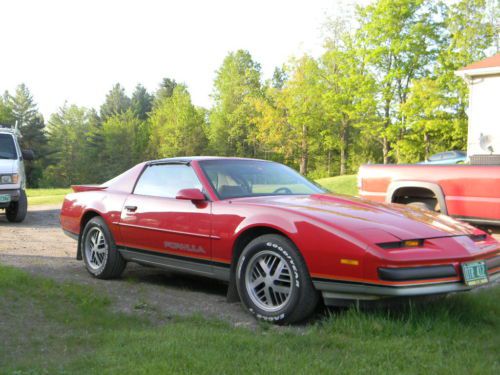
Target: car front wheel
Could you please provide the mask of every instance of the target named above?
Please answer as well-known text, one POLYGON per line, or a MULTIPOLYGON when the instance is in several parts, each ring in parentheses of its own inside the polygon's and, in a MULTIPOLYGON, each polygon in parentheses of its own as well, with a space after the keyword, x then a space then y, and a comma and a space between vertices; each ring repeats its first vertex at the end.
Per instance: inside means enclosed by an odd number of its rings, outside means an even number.
POLYGON ((85 226, 81 239, 81 246, 84 263, 89 273, 96 278, 107 279, 119 277, 122 273, 126 265, 125 261, 118 251, 113 239, 112 235, 102 217, 94 217, 85 226))
POLYGON ((236 279, 239 294, 243 303, 250 313, 260 320, 273 322, 279 324, 288 324, 298 322, 307 318, 314 310, 317 304, 318 296, 313 286, 305 263, 295 245, 285 237, 278 235, 263 235, 250 242, 243 251, 238 261, 236 279))

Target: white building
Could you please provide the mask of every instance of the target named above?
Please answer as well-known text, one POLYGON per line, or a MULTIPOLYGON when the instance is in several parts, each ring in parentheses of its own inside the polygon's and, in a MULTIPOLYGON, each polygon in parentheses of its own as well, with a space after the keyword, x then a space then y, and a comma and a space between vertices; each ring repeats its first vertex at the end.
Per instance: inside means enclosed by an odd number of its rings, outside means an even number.
POLYGON ((468 121, 468 136, 467 153, 469 157, 475 155, 486 155, 495 154, 500 155, 500 52, 498 54, 460 69, 455 73, 462 78, 468 83, 470 95, 469 96, 468 121))

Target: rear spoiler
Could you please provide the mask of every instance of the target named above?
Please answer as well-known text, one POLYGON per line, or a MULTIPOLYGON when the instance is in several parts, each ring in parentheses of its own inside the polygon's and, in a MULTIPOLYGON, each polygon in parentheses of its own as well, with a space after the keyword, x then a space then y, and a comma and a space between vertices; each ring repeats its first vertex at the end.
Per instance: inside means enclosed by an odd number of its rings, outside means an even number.
POLYGON ((96 185, 71 185, 72 190, 75 192, 76 192, 97 191, 106 189, 107 187, 108 186, 96 185))

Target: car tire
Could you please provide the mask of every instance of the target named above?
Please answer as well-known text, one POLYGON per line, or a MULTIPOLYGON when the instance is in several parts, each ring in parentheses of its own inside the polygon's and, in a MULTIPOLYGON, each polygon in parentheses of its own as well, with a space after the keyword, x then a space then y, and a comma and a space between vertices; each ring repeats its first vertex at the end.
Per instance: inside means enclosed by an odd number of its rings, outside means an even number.
POLYGON ((86 224, 80 239, 80 244, 84 263, 88 272, 93 276, 100 279, 110 279, 120 277, 126 266, 126 262, 118 251, 112 235, 103 218, 98 216, 93 218, 86 224))
POLYGON ((9 206, 7 207, 6 212, 7 221, 17 223, 24 221, 27 214, 28 203, 26 194, 24 190, 21 190, 19 200, 16 202, 11 202, 9 206))
POLYGON ((316 307, 318 300, 318 293, 314 288, 306 265, 296 246, 288 239, 279 235, 270 234, 261 236, 251 241, 244 249, 239 257, 236 269, 236 284, 241 301, 248 311, 260 320, 272 322, 276 324, 289 324, 299 322, 310 316, 316 307))

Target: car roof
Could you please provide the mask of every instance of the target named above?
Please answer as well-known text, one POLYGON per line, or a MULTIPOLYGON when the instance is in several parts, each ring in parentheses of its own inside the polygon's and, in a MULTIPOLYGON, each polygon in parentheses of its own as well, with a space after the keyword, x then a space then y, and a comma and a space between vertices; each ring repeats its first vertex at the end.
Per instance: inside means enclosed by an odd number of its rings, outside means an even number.
POLYGON ((193 161, 214 160, 243 160, 254 161, 271 162, 266 160, 250 158, 228 157, 214 156, 188 156, 184 157, 177 157, 152 160, 147 163, 155 164, 158 163, 158 164, 172 162, 189 163, 193 161))

